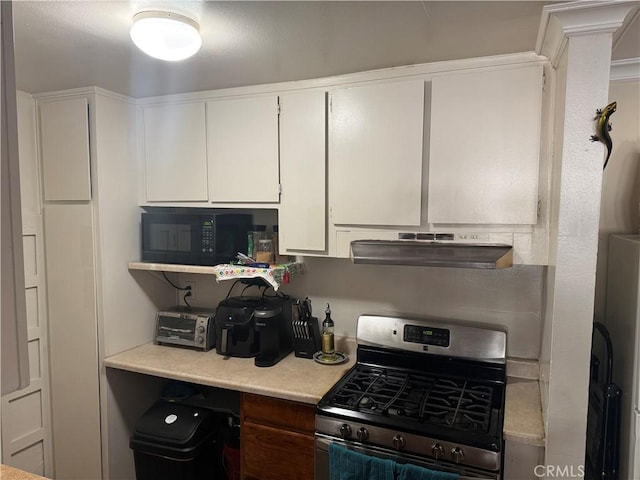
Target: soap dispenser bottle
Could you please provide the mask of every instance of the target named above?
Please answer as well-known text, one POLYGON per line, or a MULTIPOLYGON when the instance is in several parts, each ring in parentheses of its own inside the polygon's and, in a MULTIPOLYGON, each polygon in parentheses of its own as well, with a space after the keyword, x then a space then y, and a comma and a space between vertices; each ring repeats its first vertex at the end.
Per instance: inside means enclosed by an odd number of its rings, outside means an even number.
POLYGON ((326 303, 325 318, 322 325, 322 347, 323 359, 327 361, 331 361, 335 359, 334 325, 331 315, 330 305, 326 303))

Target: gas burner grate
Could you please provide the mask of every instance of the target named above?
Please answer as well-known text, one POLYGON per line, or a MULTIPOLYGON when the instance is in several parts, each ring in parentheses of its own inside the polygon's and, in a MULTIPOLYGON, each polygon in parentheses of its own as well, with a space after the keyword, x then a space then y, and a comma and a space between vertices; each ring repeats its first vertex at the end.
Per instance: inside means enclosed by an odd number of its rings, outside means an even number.
POLYGON ((329 399, 329 404, 333 406, 373 415, 377 415, 414 420, 426 424, 437 425, 457 430, 485 433, 489 430, 493 397, 493 390, 491 386, 468 380, 434 376, 383 368, 358 365, 345 380, 342 385, 329 399))

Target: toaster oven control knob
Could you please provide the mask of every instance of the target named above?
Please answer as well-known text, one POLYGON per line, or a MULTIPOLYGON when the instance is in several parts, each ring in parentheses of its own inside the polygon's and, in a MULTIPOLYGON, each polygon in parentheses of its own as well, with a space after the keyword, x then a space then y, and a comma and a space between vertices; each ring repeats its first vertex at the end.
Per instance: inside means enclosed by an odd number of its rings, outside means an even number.
POLYGON ((456 463, 460 463, 464 459, 464 455, 463 450, 459 447, 454 447, 451 451, 451 455, 453 459, 456 463))
POLYGON ((343 424, 340 428, 340 434, 342 438, 346 439, 350 437, 351 437, 352 431, 351 427, 347 424, 343 424))
POLYGON ((198 327, 197 330, 198 333, 203 334, 205 331, 205 327, 201 325, 201 326, 198 327))
POLYGON ((439 459, 443 457, 445 452, 444 448, 441 444, 437 443, 435 443, 432 447, 432 455, 435 460, 439 459))
POLYGON ((199 335, 196 339, 196 343, 201 344, 204 342, 204 338, 200 336, 199 335))
POLYGON ((393 438, 393 445, 396 450, 402 450, 405 446, 406 443, 404 437, 400 435, 395 435, 393 438))
POLYGON ((358 440, 361 442, 367 441, 369 437, 369 433, 368 431, 365 427, 361 427, 356 433, 358 440))

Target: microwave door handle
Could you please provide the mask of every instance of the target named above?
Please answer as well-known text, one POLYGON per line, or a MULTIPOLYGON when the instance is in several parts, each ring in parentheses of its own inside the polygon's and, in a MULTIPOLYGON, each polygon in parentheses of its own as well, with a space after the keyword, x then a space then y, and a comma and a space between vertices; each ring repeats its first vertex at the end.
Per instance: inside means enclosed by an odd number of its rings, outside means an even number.
POLYGON ((222 329, 221 348, 221 352, 219 353, 225 354, 227 353, 228 341, 228 327, 227 329, 226 327, 222 329))

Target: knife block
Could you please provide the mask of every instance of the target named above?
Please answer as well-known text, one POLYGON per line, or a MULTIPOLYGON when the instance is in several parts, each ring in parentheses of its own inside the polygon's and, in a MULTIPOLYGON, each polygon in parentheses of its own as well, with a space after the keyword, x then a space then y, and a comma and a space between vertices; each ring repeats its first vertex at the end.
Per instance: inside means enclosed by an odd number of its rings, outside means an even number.
POLYGON ((313 358, 314 353, 321 350, 321 335, 319 330, 318 319, 312 316, 309 320, 297 322, 300 324, 297 329, 295 325, 293 328, 294 335, 293 339, 294 353, 296 357, 307 358, 313 358))

